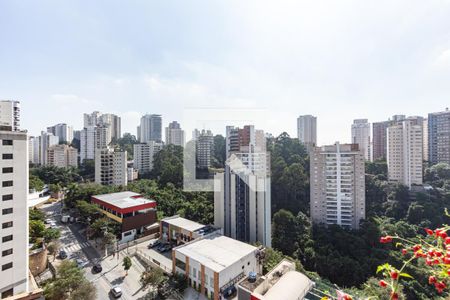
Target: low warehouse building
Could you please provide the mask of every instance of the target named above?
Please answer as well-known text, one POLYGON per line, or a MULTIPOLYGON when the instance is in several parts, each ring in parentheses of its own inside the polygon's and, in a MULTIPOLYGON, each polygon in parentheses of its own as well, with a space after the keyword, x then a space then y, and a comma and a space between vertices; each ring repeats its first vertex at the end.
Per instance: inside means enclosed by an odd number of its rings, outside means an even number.
POLYGON ((181 217, 177 215, 165 218, 161 220, 160 225, 160 236, 163 241, 175 243, 177 245, 184 244, 191 241, 210 233, 220 230, 210 225, 204 225, 181 217))

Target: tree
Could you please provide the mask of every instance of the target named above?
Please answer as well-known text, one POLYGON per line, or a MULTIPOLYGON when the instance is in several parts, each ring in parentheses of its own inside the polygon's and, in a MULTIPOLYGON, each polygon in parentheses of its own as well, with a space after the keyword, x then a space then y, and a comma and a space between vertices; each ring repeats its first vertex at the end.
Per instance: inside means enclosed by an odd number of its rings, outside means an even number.
POLYGON ((132 266, 132 262, 130 258, 131 257, 125 256, 127 257, 124 257, 122 265, 123 266, 125 271, 126 271, 126 276, 128 275, 128 271, 131 267, 132 266))
POLYGON ((156 287, 162 285, 167 279, 167 277, 165 276, 163 271, 159 268, 148 268, 141 274, 140 281, 141 285, 145 288, 150 285, 156 287))
POLYGON ((50 255, 53 255, 53 259, 55 259, 56 256, 60 247, 60 245, 58 241, 54 241, 49 244, 48 243, 47 250, 50 255))
POLYGON ((56 240, 60 238, 61 234, 60 230, 55 228, 48 228, 44 230, 43 234, 42 238, 43 237, 45 242, 48 243, 54 240, 56 240))
POLYGON ((212 161, 211 163, 213 167, 218 168, 225 168, 226 152, 225 146, 226 146, 225 138, 221 135, 215 135, 214 138, 214 146, 213 150, 212 161))
POLYGON ((168 145, 160 151, 155 154, 153 163, 154 165, 151 175, 152 178, 156 178, 161 186, 165 186, 166 184, 171 183, 178 188, 182 187, 183 181, 183 148, 179 146, 173 145, 168 145))
POLYGON ((45 213, 38 209, 34 208, 30 208, 29 211, 29 220, 42 221, 46 220, 45 219, 45 213))
POLYGON ((75 262, 67 260, 64 260, 57 268, 57 274, 56 279, 52 280, 45 285, 44 290, 45 298, 50 300, 69 299, 81 299, 92 300, 96 299, 96 290, 92 283, 87 281, 82 270, 78 268, 75 262))
POLYGON ((29 233, 30 239, 33 243, 36 239, 36 238, 40 238, 43 237, 45 230, 46 230, 45 225, 42 221, 38 220, 33 220, 29 221, 29 233))
POLYGON ((38 176, 31 174, 30 173, 29 180, 29 188, 30 190, 41 191, 44 187, 44 183, 38 176))
POLYGON ((76 207, 81 218, 81 220, 85 223, 89 223, 91 219, 92 220, 93 220, 95 216, 99 214, 98 207, 94 204, 83 200, 80 200, 76 201, 76 207))

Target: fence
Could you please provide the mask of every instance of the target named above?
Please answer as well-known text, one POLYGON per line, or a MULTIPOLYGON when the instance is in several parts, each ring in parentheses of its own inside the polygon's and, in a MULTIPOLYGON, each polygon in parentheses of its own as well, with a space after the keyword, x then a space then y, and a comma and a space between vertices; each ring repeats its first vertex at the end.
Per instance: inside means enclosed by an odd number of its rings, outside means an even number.
POLYGON ((153 258, 146 254, 141 251, 142 250, 136 249, 135 253, 134 254, 136 255, 142 260, 149 266, 154 268, 158 268, 162 269, 165 273, 170 274, 168 275, 172 274, 172 269, 168 268, 153 258))
POLYGON ((117 249, 119 251, 120 251, 129 247, 135 246, 138 244, 154 239, 158 237, 159 235, 159 233, 153 233, 155 234, 148 235, 138 239, 121 244, 118 244, 117 249))

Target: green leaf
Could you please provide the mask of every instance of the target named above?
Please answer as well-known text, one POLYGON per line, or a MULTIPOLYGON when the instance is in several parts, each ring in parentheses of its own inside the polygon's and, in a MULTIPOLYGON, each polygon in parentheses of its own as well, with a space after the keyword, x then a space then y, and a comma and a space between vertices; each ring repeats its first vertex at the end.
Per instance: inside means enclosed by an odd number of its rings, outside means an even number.
POLYGON ((414 279, 412 276, 406 273, 400 273, 399 276, 402 277, 413 279, 414 279))

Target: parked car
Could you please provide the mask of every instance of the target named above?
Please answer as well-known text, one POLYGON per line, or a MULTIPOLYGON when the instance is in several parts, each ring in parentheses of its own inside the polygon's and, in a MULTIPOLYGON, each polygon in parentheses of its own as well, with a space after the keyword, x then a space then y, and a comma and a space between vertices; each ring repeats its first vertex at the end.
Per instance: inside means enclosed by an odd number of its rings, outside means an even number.
POLYGON ((102 266, 99 264, 95 264, 92 269, 94 273, 98 273, 102 272, 102 266))
POLYGON ((87 262, 81 259, 77 259, 75 260, 78 268, 83 268, 87 263, 87 262))
POLYGON ((120 287, 118 286, 114 286, 116 287, 111 288, 110 292, 111 294, 114 298, 118 298, 122 296, 122 291, 120 287))
POLYGON ((159 246, 157 246, 156 250, 159 252, 163 252, 164 247, 165 249, 166 244, 162 243, 160 243, 159 246))
POLYGON ((59 258, 62 259, 63 259, 67 258, 67 252, 63 250, 60 250, 59 253, 59 258))
POLYGON ((162 250, 162 252, 166 252, 172 250, 173 247, 169 244, 166 244, 162 250))
POLYGON ((161 241, 157 239, 153 240, 152 239, 148 245, 149 250, 150 248, 154 248, 160 245, 161 243, 161 241))
POLYGON ((50 221, 48 225, 49 225, 50 228, 57 228, 57 225, 55 221, 50 221))
POLYGON ((44 220, 44 224, 49 224, 54 222, 52 219, 48 218, 44 220))

